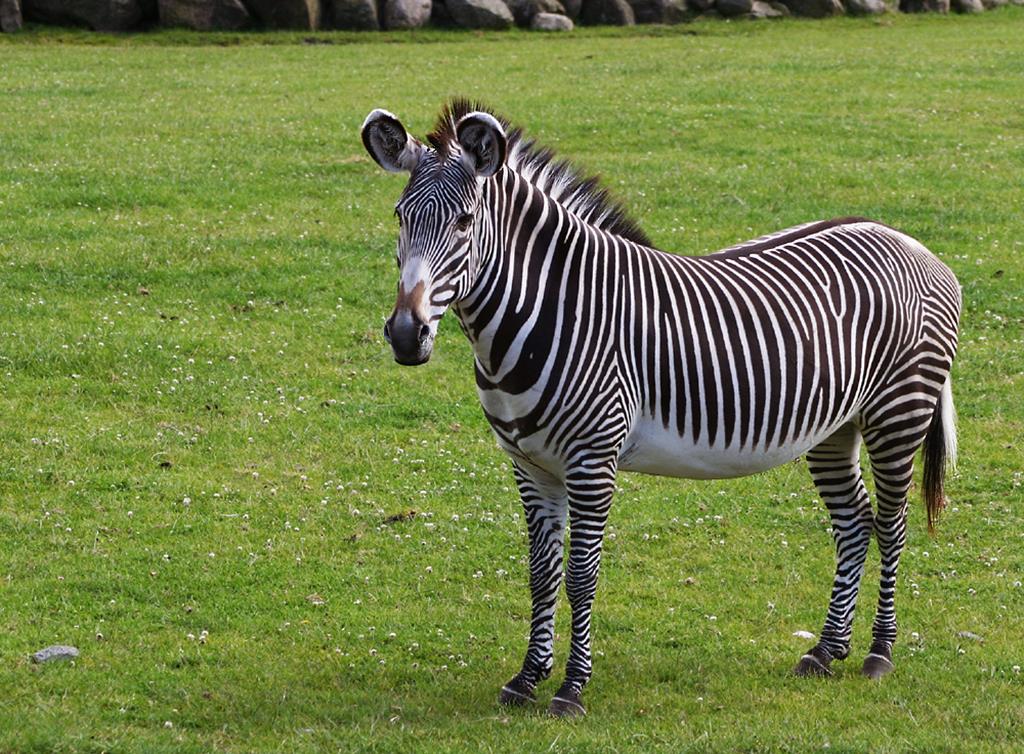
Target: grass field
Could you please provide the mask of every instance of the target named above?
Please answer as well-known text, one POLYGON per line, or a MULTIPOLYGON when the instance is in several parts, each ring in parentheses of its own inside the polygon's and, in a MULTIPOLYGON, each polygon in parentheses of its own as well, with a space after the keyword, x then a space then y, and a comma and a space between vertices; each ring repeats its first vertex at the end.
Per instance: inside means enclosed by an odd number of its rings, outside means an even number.
MULTIPOLYGON (((116 39, 50 31, 0 38, 0 752, 641 751, 1019 751, 1024 735, 1024 459, 1024 213, 1024 8, 1009 8, 975 17, 895 17, 584 32, 569 37, 452 33, 403 36, 320 35, 325 44, 264 45, 268 35, 189 38, 171 34, 116 39), (960 416, 961 464, 949 485, 952 502, 935 538, 928 538, 917 494, 899 580, 897 672, 876 684, 858 677, 876 595, 877 554, 873 546, 850 660, 828 681, 797 680, 788 673, 808 644, 793 631, 819 631, 831 582, 833 553, 826 516, 801 462, 739 481, 701 483, 622 475, 595 610, 595 676, 585 694, 590 717, 574 723, 496 707, 497 689, 519 668, 528 626, 525 530, 508 467, 476 404, 470 352, 454 321, 444 321, 431 364, 415 370, 396 366, 378 332, 395 298, 393 205, 404 179, 380 172, 362 151, 357 129, 369 109, 386 106, 422 135, 446 96, 479 96, 567 156, 604 175, 661 247, 695 254, 809 219, 851 214, 873 216, 919 237, 955 270, 965 290, 962 338, 954 385, 960 416), (29 653, 57 642, 82 650, 75 664, 32 665, 29 653)), ((561 610, 557 652, 564 661, 568 615, 561 610)))

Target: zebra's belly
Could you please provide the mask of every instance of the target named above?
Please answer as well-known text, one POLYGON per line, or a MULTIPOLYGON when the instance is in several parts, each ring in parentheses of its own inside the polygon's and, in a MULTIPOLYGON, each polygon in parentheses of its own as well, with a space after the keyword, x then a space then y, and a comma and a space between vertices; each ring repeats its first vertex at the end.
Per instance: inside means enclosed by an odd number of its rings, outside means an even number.
POLYGON ((766 448, 761 444, 756 447, 739 447, 738 443, 728 447, 701 445, 656 422, 640 421, 624 442, 619 459, 619 469, 655 475, 700 479, 721 479, 751 475, 789 462, 801 456, 831 434, 838 426, 825 428, 804 438, 797 442, 766 448))

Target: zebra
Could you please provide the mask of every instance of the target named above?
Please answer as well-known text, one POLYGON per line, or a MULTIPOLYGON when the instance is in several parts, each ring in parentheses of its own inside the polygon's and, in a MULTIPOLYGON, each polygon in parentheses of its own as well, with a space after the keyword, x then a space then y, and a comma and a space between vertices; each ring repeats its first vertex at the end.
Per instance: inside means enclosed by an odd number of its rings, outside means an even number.
POLYGON ((956 435, 950 372, 957 345, 962 293, 952 271, 916 240, 882 223, 852 217, 800 225, 701 257, 661 252, 598 183, 482 106, 459 98, 445 105, 425 143, 409 135, 397 116, 377 108, 360 129, 364 147, 383 169, 411 174, 396 205, 398 286, 396 303, 383 331, 399 364, 422 365, 431 355, 439 319, 450 308, 472 345, 479 400, 500 446, 509 455, 525 514, 529 539, 530 633, 521 670, 500 689, 499 703, 514 706, 537 702, 536 686, 553 672, 554 614, 563 578, 571 612, 571 638, 564 679, 547 709, 554 716, 584 715, 581 692, 591 676, 591 616, 605 529, 619 470, 704 480, 748 475, 803 457, 830 516, 837 563, 826 617, 817 641, 798 661, 796 675, 825 677, 850 652, 852 620, 871 534, 877 538, 881 563, 879 598, 862 674, 877 680, 894 669, 892 651, 897 632, 894 599, 898 561, 905 542, 907 502, 916 450, 923 446, 923 493, 931 532, 943 505, 946 467, 955 463, 956 435), (875 482, 875 509, 861 477, 860 447, 865 444, 875 482))

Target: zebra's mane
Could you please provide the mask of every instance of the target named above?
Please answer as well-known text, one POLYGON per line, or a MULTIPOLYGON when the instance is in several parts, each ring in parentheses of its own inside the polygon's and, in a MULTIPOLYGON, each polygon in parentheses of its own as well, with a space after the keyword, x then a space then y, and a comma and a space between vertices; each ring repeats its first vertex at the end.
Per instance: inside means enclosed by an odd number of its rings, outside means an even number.
POLYGON ((566 160, 558 159, 553 151, 524 136, 522 129, 513 126, 504 118, 479 103, 461 97, 452 100, 443 108, 433 129, 426 137, 443 162, 448 157, 452 145, 456 142, 455 127, 459 120, 468 113, 476 111, 486 112, 496 118, 505 129, 508 142, 507 165, 541 191, 589 224, 610 233, 645 246, 651 246, 651 242, 635 221, 628 216, 623 206, 602 187, 598 177, 585 174, 566 160))

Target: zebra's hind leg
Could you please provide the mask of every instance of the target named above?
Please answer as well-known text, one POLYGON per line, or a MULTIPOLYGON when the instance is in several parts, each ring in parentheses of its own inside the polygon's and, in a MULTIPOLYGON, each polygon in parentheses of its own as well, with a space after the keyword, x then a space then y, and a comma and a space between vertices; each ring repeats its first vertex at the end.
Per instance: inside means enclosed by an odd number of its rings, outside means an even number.
MULTIPOLYGON (((910 433, 879 430, 864 432, 875 483, 877 512, 875 516, 874 528, 879 548, 881 563, 878 605, 872 629, 873 640, 862 669, 864 675, 873 679, 879 679, 893 670, 892 647, 896 639, 895 592, 898 563, 906 538, 907 495, 912 479, 914 455, 924 436, 928 424, 925 416, 923 425, 910 433)), ((900 417, 901 430, 906 421, 905 417, 900 417)))
POLYGON ((537 684, 549 676, 553 666, 553 646, 555 609, 562 578, 564 537, 567 507, 567 495, 563 483, 540 471, 515 463, 514 470, 524 509, 530 542, 529 559, 532 612, 529 642, 522 668, 501 690, 498 703, 509 706, 522 706, 536 701, 534 690, 537 684))
POLYGON ((799 676, 831 676, 830 664, 835 659, 845 659, 849 653, 852 620, 873 525, 872 508, 862 477, 859 457, 860 433, 852 423, 843 426, 827 439, 807 453, 807 463, 817 489, 829 512, 836 549, 836 571, 826 619, 818 643, 801 658, 794 671, 799 676))

